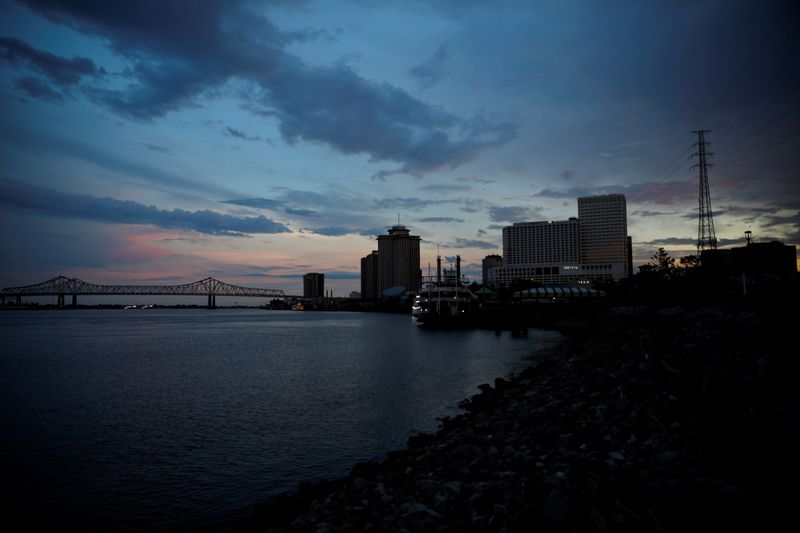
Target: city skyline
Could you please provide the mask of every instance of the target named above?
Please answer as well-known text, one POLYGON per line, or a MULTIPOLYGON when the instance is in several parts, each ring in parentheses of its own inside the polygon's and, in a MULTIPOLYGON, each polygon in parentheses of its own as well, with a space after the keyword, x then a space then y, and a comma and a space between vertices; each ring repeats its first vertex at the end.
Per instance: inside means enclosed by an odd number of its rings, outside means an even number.
POLYGON ((515 222, 567 219, 576 212, 578 197, 617 192, 626 195, 635 266, 646 262, 660 245, 677 257, 694 253, 697 234, 697 173, 690 170, 694 129, 707 129, 713 159, 708 181, 719 246, 743 245, 747 229, 756 241, 775 239, 799 246, 800 181, 796 172, 800 91, 796 2, 615 3, 601 6, 585 2, 499 2, 488 8, 477 2, 301 2, 193 3, 190 11, 145 1, 119 5, 0 1, 0 89, 4 112, 0 125, 0 220, 3 257, 0 286, 26 285, 62 274, 100 283, 179 283, 214 276, 232 284, 301 291, 305 272, 325 272, 326 285, 341 296, 360 288, 360 258, 374 249, 376 237, 399 222, 421 237, 421 268, 434 261, 439 246, 445 259, 461 254, 464 274, 479 281, 484 256, 502 251, 502 228, 515 222))

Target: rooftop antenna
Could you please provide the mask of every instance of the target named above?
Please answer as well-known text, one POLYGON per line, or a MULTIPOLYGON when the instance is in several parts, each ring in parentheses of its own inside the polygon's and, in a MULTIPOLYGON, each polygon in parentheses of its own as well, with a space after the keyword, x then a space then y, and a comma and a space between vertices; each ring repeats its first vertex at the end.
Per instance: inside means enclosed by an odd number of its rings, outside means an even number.
POLYGON ((698 142, 694 145, 698 147, 698 151, 691 156, 693 157, 698 156, 698 163, 690 168, 698 168, 699 174, 699 192, 697 254, 698 258, 705 249, 715 250, 717 247, 717 240, 715 234, 713 219, 713 214, 711 208, 707 169, 713 165, 707 163, 707 158, 715 155, 711 152, 706 152, 706 146, 711 143, 706 143, 704 137, 705 133, 710 133, 711 130, 695 130, 691 132, 698 134, 698 142))

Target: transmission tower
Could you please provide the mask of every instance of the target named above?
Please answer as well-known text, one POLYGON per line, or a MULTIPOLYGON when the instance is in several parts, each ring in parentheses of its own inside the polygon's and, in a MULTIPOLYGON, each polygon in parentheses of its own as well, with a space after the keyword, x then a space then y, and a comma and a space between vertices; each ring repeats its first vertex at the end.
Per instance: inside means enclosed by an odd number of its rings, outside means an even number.
POLYGON ((698 259, 703 250, 709 249, 713 250, 717 248, 717 240, 715 234, 710 198, 708 179, 708 169, 712 164, 707 163, 707 159, 715 154, 706 151, 707 146, 711 143, 706 143, 704 137, 705 133, 709 133, 712 130, 696 130, 691 132, 698 134, 698 142, 694 145, 698 148, 697 152, 692 155, 692 157, 698 157, 698 162, 690 168, 699 168, 699 195, 697 253, 698 259))

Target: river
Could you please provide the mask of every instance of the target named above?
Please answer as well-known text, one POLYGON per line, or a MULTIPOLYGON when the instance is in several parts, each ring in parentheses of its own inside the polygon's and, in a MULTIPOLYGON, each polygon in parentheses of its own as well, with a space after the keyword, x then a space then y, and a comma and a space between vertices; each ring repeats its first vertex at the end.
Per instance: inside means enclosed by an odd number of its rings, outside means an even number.
POLYGON ((410 434, 435 431, 438 417, 457 414, 457 402, 477 392, 477 385, 522 369, 538 348, 557 342, 558 334, 532 330, 526 339, 487 331, 428 331, 418 328, 409 316, 365 313, 268 311, 259 309, 217 309, 78 310, 0 311, 0 410, 3 435, 0 447, 0 473, 11 516, 20 515, 26 528, 95 531, 223 531, 250 506, 300 483, 345 475, 355 462, 382 458, 388 450, 402 448, 410 434))

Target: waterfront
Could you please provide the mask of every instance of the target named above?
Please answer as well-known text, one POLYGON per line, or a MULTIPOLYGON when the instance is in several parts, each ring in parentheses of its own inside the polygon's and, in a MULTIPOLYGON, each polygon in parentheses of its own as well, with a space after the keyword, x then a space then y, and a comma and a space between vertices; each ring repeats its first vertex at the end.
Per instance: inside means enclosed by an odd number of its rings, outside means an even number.
POLYGON ((389 450, 402 447, 409 435, 437 428, 436 417, 455 414, 458 401, 476 392, 476 385, 522 369, 535 348, 557 341, 556 333, 532 331, 526 340, 484 331, 422 331, 405 315, 342 313, 300 313, 256 310, 147 310, 14 311, 1 313, 0 394, 4 432, 2 470, 8 502, 29 524, 88 530, 223 530, 248 507, 303 481, 344 475, 355 462, 380 458, 389 450))

